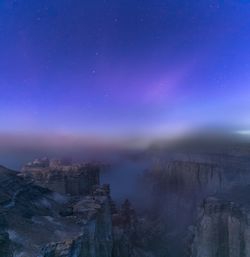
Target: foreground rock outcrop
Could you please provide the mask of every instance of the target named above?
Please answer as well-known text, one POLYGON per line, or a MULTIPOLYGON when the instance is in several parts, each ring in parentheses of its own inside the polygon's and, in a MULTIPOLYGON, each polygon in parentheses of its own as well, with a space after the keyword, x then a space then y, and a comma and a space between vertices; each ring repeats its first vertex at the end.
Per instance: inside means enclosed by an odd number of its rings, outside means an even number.
MULTIPOLYGON (((47 244, 49 242, 63 240, 78 234, 80 230, 79 226, 74 221, 61 216, 60 211, 65 203, 69 200, 67 197, 27 182, 15 172, 0 166, 0 218, 1 250, 7 252, 11 256, 22 256, 29 257, 38 256, 42 246, 47 244)), ((3 257, 8 256, 4 254, 3 257)))
POLYGON ((109 188, 106 186, 102 187, 98 187, 93 193, 93 196, 84 197, 79 201, 75 203, 70 203, 73 212, 67 216, 68 218, 73 217, 82 228, 79 236, 75 238, 55 243, 48 244, 42 251, 41 256, 46 257, 85 257, 93 256, 94 257, 111 257, 112 255, 113 244, 112 227, 111 200, 109 194, 109 188))
MULTIPOLYGON (((79 194, 75 195, 63 194, 51 191, 46 184, 42 187, 37 185, 35 176, 31 179, 0 166, 0 256, 3 257, 117 257, 146 257, 150 256, 139 247, 135 238, 139 238, 136 232, 137 219, 135 212, 127 200, 120 210, 116 207, 110 196, 110 190, 108 185, 92 185, 89 194, 79 194)), ((92 177, 90 177, 90 184, 92 184, 92 177)), ((64 170, 60 175, 64 176, 64 170)))
POLYGON ((42 250, 41 257, 113 257, 154 257, 151 253, 145 251, 143 246, 140 242, 139 236, 137 232, 137 218, 134 210, 127 199, 119 210, 114 206, 109 194, 109 187, 106 185, 102 187, 98 187, 94 193, 93 197, 86 197, 72 206, 72 215, 77 217, 79 224, 82 223, 83 227, 82 233, 76 238, 55 243, 49 244, 42 250))

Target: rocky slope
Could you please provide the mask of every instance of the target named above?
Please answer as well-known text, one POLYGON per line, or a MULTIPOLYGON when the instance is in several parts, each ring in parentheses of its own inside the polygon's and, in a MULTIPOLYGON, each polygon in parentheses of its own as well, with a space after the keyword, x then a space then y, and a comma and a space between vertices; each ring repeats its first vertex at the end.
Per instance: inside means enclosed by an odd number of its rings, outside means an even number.
POLYGON ((36 256, 40 250, 41 245, 43 245, 51 241, 64 239, 69 235, 76 235, 79 229, 74 222, 67 220, 59 215, 62 206, 67 200, 67 198, 63 196, 32 184, 27 183, 14 172, 2 167, 0 169, 0 215, 1 223, 0 221, 1 240, 3 247, 1 249, 9 249, 8 254, 11 256, 23 256, 27 257, 32 256, 36 256), (64 235, 67 230, 68 235, 64 235))
MULTIPOLYGON (((77 195, 59 194, 48 189, 46 184, 44 188, 36 185, 33 180, 3 167, 0 167, 0 257, 98 257, 146 257, 150 256, 140 248, 142 245, 137 244, 138 240, 132 241, 136 238, 140 238, 136 233, 137 220, 135 212, 127 201, 121 209, 117 209, 110 196, 110 190, 108 185, 93 185, 90 177, 90 182, 87 186, 91 183, 92 191, 87 195, 83 187, 83 195, 77 195)), ((63 172, 59 175, 64 176, 63 172)))

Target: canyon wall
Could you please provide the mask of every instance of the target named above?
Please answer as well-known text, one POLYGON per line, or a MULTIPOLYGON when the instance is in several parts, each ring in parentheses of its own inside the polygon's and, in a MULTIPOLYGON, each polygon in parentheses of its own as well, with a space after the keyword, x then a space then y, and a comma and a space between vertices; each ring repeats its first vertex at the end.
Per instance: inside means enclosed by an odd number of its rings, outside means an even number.
MULTIPOLYGON (((188 249, 191 243, 189 230, 197 221, 197 210, 207 197, 228 192, 233 188, 237 187, 241 188, 250 184, 250 160, 247 152, 237 152, 237 154, 229 149, 227 152, 193 153, 186 153, 170 152, 153 155, 153 168, 146 171, 139 181, 140 190, 148 200, 145 204, 144 212, 153 231, 155 227, 159 227, 155 234, 155 238, 159 233, 160 237, 152 246, 153 252, 159 252, 156 256, 165 256, 174 257, 191 256, 188 249), (157 250, 162 248, 162 251, 157 250)), ((205 253, 197 256, 201 257, 208 257, 205 253)), ((223 255, 208 255, 221 257, 223 255)), ((200 237, 197 233, 196 239, 200 237)))

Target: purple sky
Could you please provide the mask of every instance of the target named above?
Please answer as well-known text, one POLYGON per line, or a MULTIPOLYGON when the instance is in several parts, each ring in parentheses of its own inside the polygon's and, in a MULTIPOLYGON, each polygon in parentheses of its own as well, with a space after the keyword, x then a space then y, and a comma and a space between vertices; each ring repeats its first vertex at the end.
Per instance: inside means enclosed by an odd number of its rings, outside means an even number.
POLYGON ((192 128, 216 125, 244 130, 250 128, 249 110, 250 104, 250 2, 241 0, 213 1, 177 0, 77 0, 5 0, 0 3, 0 133, 29 134, 66 134, 76 136, 120 137, 139 136, 149 138, 164 136, 171 132, 177 132, 192 128))

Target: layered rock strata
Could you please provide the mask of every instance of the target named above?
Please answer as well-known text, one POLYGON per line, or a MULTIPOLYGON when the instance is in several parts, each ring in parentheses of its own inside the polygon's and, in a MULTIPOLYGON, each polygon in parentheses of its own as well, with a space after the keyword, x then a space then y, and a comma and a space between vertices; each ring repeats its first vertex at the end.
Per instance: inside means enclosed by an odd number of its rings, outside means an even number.
POLYGON ((195 257, 212 257, 216 256, 225 257, 235 257, 250 256, 250 203, 249 199, 250 187, 244 188, 236 188, 229 193, 221 195, 217 195, 214 197, 210 197, 205 200, 201 207, 197 224, 194 230, 194 236, 190 256, 195 257))
POLYGON ((84 164, 72 164, 69 162, 63 162, 56 160, 50 160, 45 158, 43 159, 37 159, 25 165, 22 169, 20 175, 26 179, 40 186, 62 194, 77 195, 87 195, 91 193, 93 186, 98 185, 99 183, 99 166, 97 165, 88 163, 84 164))

